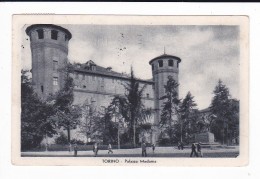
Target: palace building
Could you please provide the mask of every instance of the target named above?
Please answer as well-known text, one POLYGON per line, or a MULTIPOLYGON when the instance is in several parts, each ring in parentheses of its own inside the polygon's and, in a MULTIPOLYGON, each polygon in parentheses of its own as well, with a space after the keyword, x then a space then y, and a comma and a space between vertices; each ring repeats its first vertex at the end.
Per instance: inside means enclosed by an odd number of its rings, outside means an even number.
MULTIPOLYGON (((64 84, 64 78, 63 73, 58 70, 64 67, 68 61, 68 44, 73 35, 66 29, 60 26, 49 24, 36 24, 30 26, 26 29, 26 33, 30 38, 30 42, 32 58, 32 81, 35 91, 41 98, 46 99, 49 95, 54 93, 61 89, 64 84)), ((94 106, 99 110, 108 106, 115 95, 124 95, 125 91, 124 84, 128 82, 130 78, 130 75, 116 72, 110 67, 103 67, 102 64, 96 64, 93 60, 89 60, 85 63, 79 64, 80 63, 74 65, 74 72, 70 74, 73 77, 75 86, 74 91, 74 104, 80 104, 87 103, 94 106)), ((138 79, 141 86, 146 85, 145 91, 142 98, 145 107, 155 109, 155 113, 149 122, 154 126, 155 132, 148 137, 149 142, 154 143, 156 142, 158 135, 158 126, 160 119, 160 114, 162 102, 159 98, 164 95, 165 90, 164 87, 170 74, 178 83, 179 66, 181 59, 175 56, 164 54, 150 60, 149 64, 153 75, 153 79, 149 80, 138 79)))

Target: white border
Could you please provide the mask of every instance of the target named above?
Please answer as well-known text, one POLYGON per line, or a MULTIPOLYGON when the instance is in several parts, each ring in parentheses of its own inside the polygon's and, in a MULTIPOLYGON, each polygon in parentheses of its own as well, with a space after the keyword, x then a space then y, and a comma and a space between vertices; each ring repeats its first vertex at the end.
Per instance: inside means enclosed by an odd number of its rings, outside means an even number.
POLYGON ((258 104, 260 87, 259 82, 260 71, 259 69, 260 63, 259 59, 260 53, 259 46, 260 48, 260 4, 256 3, 185 3, 151 3, 147 4, 143 3, 87 3, 16 3, 0 3, 1 34, 0 53, 1 58, 0 62, 1 86, 1 96, 0 109, 1 113, 0 128, 1 135, 0 136, 1 145, 0 150, 0 178, 36 178, 60 177, 81 178, 91 177, 100 178, 98 177, 111 178, 121 177, 128 178, 137 178, 141 177, 150 178, 171 177, 184 178, 230 178, 234 177, 239 178, 260 178, 259 165, 260 167, 260 160, 258 160, 260 148, 259 141, 260 131, 258 126, 260 126, 259 115, 259 106, 258 104), (248 15, 250 19, 250 114, 250 155, 249 165, 244 167, 212 168, 183 168, 161 167, 157 168, 153 167, 146 168, 142 167, 110 167, 22 167, 16 167, 11 164, 11 69, 11 42, 12 14, 19 14, 21 13, 36 13, 89 14, 132 14, 155 15, 248 15))
MULTIPOLYGON (((99 15, 13 15, 13 39, 12 88, 13 93, 12 96, 12 163, 16 165, 90 165, 101 166, 99 165, 118 166, 140 165, 143 166, 245 166, 248 162, 248 66, 249 62, 248 57, 248 16, 147 16, 99 15), (149 158, 156 161, 156 163, 140 163, 134 164, 125 163, 124 158, 119 158, 119 163, 112 164, 103 162, 102 158, 80 158, 43 157, 39 158, 35 157, 20 157, 20 118, 21 106, 20 101, 21 97, 20 90, 20 73, 22 65, 20 61, 21 57, 20 42, 22 33, 21 30, 25 24, 40 24, 38 23, 49 24, 55 24, 59 25, 66 24, 90 24, 113 25, 239 25, 240 36, 239 40, 240 48, 240 71, 239 75, 240 81, 240 134, 240 143, 239 156, 236 158, 204 158, 200 159, 182 158, 149 158)), ((138 161, 142 158, 136 158, 138 161)))

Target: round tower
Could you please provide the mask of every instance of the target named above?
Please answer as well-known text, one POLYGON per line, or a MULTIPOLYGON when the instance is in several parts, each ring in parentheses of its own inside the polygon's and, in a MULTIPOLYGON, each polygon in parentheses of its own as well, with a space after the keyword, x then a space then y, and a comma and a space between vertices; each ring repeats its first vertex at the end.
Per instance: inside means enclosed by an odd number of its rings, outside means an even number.
POLYGON ((178 83, 179 82, 178 78, 179 68, 179 64, 182 60, 180 58, 175 56, 164 54, 162 55, 157 57, 151 60, 150 60, 149 64, 152 66, 152 70, 154 85, 154 93, 155 111, 156 109, 155 115, 155 119, 154 123, 157 127, 160 121, 160 116, 162 108, 163 100, 159 100, 161 97, 165 95, 165 91, 164 84, 165 86, 168 80, 168 76, 172 76, 174 80, 178 83))
POLYGON ((70 32, 66 29, 62 27, 56 25, 48 24, 36 24, 30 26, 26 28, 26 33, 30 38, 30 43, 32 58, 32 83, 34 87, 35 91, 42 99, 46 99, 48 95, 57 91, 63 86, 64 82, 64 76, 61 70, 67 63, 68 49, 68 43, 72 36, 70 32))

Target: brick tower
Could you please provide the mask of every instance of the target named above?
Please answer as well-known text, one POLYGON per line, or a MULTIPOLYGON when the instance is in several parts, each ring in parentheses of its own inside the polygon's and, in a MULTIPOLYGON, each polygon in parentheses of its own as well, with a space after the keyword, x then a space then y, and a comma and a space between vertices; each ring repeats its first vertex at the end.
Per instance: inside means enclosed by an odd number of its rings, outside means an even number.
POLYGON ((41 99, 46 99, 48 95, 57 91, 63 86, 64 82, 64 77, 62 74, 61 69, 65 66, 67 62, 68 50, 68 43, 72 36, 70 32, 66 29, 62 27, 56 25, 48 24, 36 24, 28 27, 26 30, 27 35, 30 37, 30 43, 32 58, 32 82, 35 90, 41 99))
MULTIPOLYGON (((178 78, 179 70, 179 64, 182 60, 180 58, 175 56, 164 54, 162 55, 157 57, 151 60, 150 60, 149 64, 152 66, 152 70, 154 85, 154 98, 155 115, 154 127, 157 128, 157 132, 159 132, 158 130, 158 126, 160 121, 160 116, 162 109, 163 100, 159 100, 161 97, 165 95, 165 91, 164 84, 165 86, 168 80, 168 76, 172 76, 174 80, 178 83, 179 82, 178 78)), ((154 140, 157 141, 158 137, 158 133, 157 134, 154 140)))

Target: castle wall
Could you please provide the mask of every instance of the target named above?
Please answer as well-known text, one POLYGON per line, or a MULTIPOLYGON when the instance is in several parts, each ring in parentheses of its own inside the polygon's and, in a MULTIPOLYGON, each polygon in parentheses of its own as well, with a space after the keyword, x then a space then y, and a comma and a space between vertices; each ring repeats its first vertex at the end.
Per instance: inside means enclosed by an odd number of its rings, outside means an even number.
MULTIPOLYGON (((83 74, 85 73, 78 74, 80 73, 76 74, 75 73, 71 76, 73 77, 75 86, 74 91, 74 99, 75 97, 74 103, 77 104, 82 104, 85 102, 89 103, 94 102, 94 104, 97 108, 106 107, 108 106, 115 95, 125 95, 126 91, 124 85, 128 83, 130 81, 126 79, 115 78, 108 76, 101 76, 93 74, 83 74)), ((154 99, 153 84, 149 84, 143 83, 140 82, 140 88, 144 85, 146 85, 143 95, 143 99, 144 105, 148 108, 153 108, 154 106, 154 99)))
POLYGON ((41 98, 45 99, 49 94, 54 93, 60 89, 63 85, 64 81, 64 77, 59 69, 62 69, 65 65, 67 61, 69 36, 71 36, 70 32, 65 33, 66 29, 64 29, 58 26, 47 24, 42 24, 40 25, 33 25, 28 27, 26 31, 29 36, 31 41, 30 46, 31 44, 32 62, 32 82, 36 92, 41 98), (52 32, 56 32, 55 38, 52 32))
MULTIPOLYGON (((152 66, 153 79, 155 84, 155 87, 154 92, 155 96, 154 105, 157 112, 155 116, 155 124, 159 125, 160 119, 160 115, 162 111, 164 100, 159 99, 165 95, 165 89, 164 87, 167 83, 169 75, 170 76, 172 76, 174 80, 178 83, 179 81, 178 77, 180 58, 169 55, 164 54, 164 55, 157 57, 156 58, 151 60, 150 63, 152 66), (170 66, 169 61, 173 62, 170 66)), ((178 93, 178 88, 177 91, 178 93)))
MULTIPOLYGON (((91 106, 98 111, 103 111, 107 107, 108 107, 112 100, 115 95, 124 95, 126 91, 124 86, 129 80, 110 77, 108 76, 102 76, 90 74, 83 74, 85 73, 77 74, 73 73, 72 76, 73 77, 75 86, 74 91, 74 104, 78 104, 81 105, 85 103, 91 106)), ((145 107, 148 108, 154 109, 154 101, 153 84, 146 84, 146 86, 142 100, 145 107)), ((86 136, 81 134, 79 129, 71 130, 71 137, 79 139, 86 141, 86 136)), ((154 117, 153 115, 146 121, 150 123, 154 123, 154 117)), ((140 83, 141 87, 146 83, 140 83)), ((151 142, 150 140, 146 142, 151 142)))

